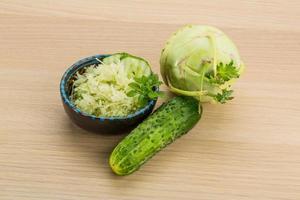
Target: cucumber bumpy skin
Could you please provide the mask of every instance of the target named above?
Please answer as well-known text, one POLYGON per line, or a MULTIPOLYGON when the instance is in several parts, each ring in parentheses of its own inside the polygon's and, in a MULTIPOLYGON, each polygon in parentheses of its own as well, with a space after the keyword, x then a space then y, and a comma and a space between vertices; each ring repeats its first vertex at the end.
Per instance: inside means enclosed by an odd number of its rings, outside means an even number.
POLYGON ((198 122, 201 117, 202 111, 202 106, 199 106, 199 101, 198 101, 192 97, 181 96, 177 96, 162 105, 151 115, 137 127, 115 147, 110 156, 109 163, 114 173, 118 175, 127 175, 132 173, 158 152, 176 139, 188 132, 198 122))

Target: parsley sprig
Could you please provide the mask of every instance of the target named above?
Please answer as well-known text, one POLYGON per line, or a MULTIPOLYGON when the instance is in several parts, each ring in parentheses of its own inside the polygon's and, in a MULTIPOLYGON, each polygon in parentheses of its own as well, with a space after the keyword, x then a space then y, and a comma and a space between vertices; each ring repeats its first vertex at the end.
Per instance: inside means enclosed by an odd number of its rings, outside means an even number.
POLYGON ((226 103, 228 101, 233 99, 234 97, 232 96, 233 90, 223 89, 221 93, 218 93, 218 94, 214 96, 214 99, 222 104, 226 103))
POLYGON ((154 87, 159 87, 162 83, 159 79, 157 74, 152 74, 148 76, 143 76, 139 78, 134 78, 134 82, 129 83, 129 85, 131 88, 131 89, 127 94, 127 96, 132 97, 139 95, 138 98, 138 102, 140 107, 144 107, 149 101, 149 100, 156 99, 163 96, 163 92, 154 90, 156 88, 154 87))
MULTIPOLYGON (((226 64, 222 63, 222 62, 217 65, 215 74, 213 71, 208 73, 205 75, 209 80, 211 84, 219 85, 223 85, 224 84, 230 80, 235 78, 239 78, 239 72, 237 67, 235 66, 233 61, 230 62, 226 64)), ((228 88, 220 90, 222 91, 216 94, 210 94, 209 96, 213 97, 215 100, 216 101, 223 104, 230 100, 231 100, 235 97, 232 96, 233 90, 229 90, 230 86, 228 88)))
POLYGON ((206 74, 206 76, 209 80, 211 83, 221 85, 230 80, 234 78, 239 78, 239 72, 237 68, 235 66, 233 61, 231 60, 232 61, 227 64, 223 64, 222 62, 217 65, 216 75, 215 76, 213 72, 206 74))

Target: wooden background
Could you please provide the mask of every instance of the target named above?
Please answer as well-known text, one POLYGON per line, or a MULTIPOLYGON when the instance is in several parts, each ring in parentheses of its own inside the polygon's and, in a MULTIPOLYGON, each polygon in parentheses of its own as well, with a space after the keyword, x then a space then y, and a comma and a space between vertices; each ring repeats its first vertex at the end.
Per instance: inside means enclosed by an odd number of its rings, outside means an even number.
POLYGON ((250 1, 224 0, 201 1, 163 0, 143 1, 139 0, 115 1, 87 0, 0 0, 0 196, 0 200, 40 200, 107 199, 125 200, 158 199, 171 200, 181 199, 207 200, 300 200, 300 2, 296 0, 254 0, 250 1), (155 71, 159 72, 159 55, 165 41, 175 30, 187 23, 215 25, 225 31, 236 43, 247 66, 246 72, 235 85, 236 97, 231 103, 224 105, 205 105, 203 118, 193 130, 157 155, 137 172, 127 177, 117 177, 111 171, 107 162, 109 154, 113 148, 124 135, 114 136, 105 136, 86 132, 71 123, 62 108, 59 92, 59 81, 66 68, 79 59, 94 54, 126 51, 147 58, 151 63, 155 71))

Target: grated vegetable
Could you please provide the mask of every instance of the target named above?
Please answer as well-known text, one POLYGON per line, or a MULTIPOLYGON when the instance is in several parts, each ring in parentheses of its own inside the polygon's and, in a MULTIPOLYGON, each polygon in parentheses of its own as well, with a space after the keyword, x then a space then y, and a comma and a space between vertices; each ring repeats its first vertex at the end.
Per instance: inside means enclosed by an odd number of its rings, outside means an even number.
POLYGON ((131 89, 128 83, 134 82, 134 78, 140 77, 145 75, 149 76, 151 72, 150 68, 147 62, 135 57, 131 57, 127 54, 114 54, 116 55, 114 59, 108 57, 109 59, 101 61, 101 63, 97 65, 93 65, 86 67, 84 73, 81 74, 77 72, 75 77, 76 79, 73 84, 72 92, 70 97, 73 103, 83 112, 99 117, 126 116, 131 113, 134 113, 139 107, 139 95, 129 97, 127 94, 131 89), (123 62, 124 55, 126 58, 126 62, 123 62), (131 62, 129 66, 128 61, 129 57, 131 62))

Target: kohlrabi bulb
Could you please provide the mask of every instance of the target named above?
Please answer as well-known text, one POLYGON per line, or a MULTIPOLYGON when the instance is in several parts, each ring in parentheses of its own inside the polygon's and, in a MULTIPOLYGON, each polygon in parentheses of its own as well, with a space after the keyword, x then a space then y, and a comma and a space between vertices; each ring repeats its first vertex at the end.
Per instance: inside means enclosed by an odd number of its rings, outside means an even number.
POLYGON ((240 75, 244 67, 237 49, 234 43, 220 30, 214 27, 199 25, 187 25, 179 30, 170 37, 161 53, 160 64, 161 74, 166 85, 168 85, 171 91, 180 95, 193 96, 201 102, 222 103, 232 99, 232 94, 231 85, 240 75))

